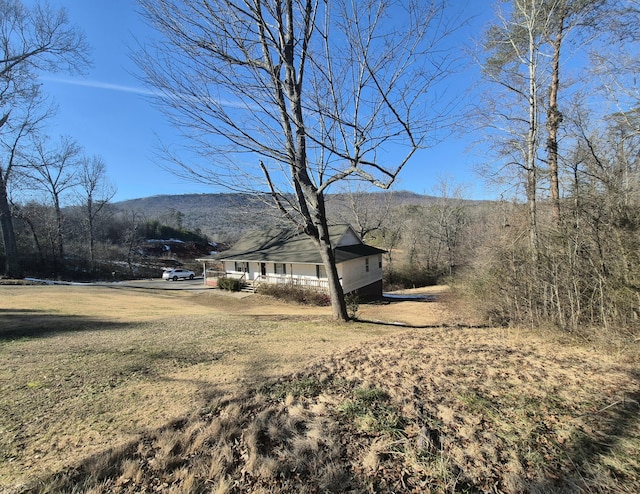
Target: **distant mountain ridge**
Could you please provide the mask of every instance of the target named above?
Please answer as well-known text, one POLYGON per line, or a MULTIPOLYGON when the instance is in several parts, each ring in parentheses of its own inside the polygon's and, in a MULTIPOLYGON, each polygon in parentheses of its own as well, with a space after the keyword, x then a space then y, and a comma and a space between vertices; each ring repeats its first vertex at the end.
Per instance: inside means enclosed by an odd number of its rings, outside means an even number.
MULTIPOLYGON (((241 234, 248 230, 275 225, 282 220, 278 211, 259 198, 251 195, 238 193, 219 193, 203 194, 159 195, 122 201, 111 204, 114 209, 121 212, 134 212, 149 220, 155 219, 172 226, 201 232, 216 241, 234 240, 241 234)), ((437 200, 435 197, 406 191, 383 192, 357 193, 358 200, 367 200, 374 204, 390 203, 393 207, 412 205, 426 205, 437 200)), ((337 215, 338 211, 347 209, 352 198, 346 194, 331 194, 326 197, 329 216, 337 215)))
POLYGON ((134 212, 149 220, 156 219, 167 225, 201 232, 216 241, 225 240, 229 236, 234 237, 250 228, 258 227, 262 224, 269 224, 263 214, 268 212, 266 206, 254 197, 245 194, 233 193, 216 193, 209 194, 159 195, 117 202, 112 205, 115 210, 123 212, 134 212))

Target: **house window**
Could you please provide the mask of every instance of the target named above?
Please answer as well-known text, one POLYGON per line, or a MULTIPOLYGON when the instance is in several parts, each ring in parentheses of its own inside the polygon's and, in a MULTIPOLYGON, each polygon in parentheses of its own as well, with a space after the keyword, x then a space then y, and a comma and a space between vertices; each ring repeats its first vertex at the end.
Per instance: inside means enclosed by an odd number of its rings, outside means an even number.
POLYGON ((316 277, 319 278, 327 278, 325 267, 322 265, 316 265, 316 277))
POLYGON ((248 263, 244 262, 240 262, 236 261, 235 264, 235 271, 238 272, 248 272, 248 263))
POLYGON ((368 273, 370 269, 369 264, 369 258, 367 258, 369 257, 365 258, 365 272, 367 272, 368 273))
POLYGON ((379 255, 378 258, 378 263, 379 269, 382 269, 382 255, 379 255))
POLYGON ((275 274, 282 275, 286 275, 286 264, 282 263, 274 263, 274 270, 275 274))

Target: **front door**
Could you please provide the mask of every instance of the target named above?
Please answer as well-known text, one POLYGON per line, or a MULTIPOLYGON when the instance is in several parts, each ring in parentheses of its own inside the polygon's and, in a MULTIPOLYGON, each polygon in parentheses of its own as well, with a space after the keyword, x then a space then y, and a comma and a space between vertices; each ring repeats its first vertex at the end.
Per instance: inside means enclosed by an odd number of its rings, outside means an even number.
POLYGON ((260 267, 261 273, 261 274, 263 277, 266 276, 266 263, 261 263, 260 267))

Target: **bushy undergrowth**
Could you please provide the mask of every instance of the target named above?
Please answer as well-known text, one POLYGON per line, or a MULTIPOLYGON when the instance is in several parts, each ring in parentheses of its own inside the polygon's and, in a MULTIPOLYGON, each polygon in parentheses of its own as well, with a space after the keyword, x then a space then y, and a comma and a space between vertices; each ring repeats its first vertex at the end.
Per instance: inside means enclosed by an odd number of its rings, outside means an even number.
POLYGON ((330 298, 328 294, 319 291, 308 289, 293 285, 287 284, 263 284, 258 287, 257 293, 273 297, 281 300, 308 305, 326 306, 330 306, 330 298))
POLYGON ((595 261, 593 252, 587 249, 583 252, 568 252, 556 237, 548 237, 534 260, 529 248, 516 242, 506 245, 496 242, 487 256, 460 279, 460 294, 466 297, 489 324, 504 326, 550 327, 587 338, 591 340, 614 337, 630 341, 635 340, 640 332, 638 313, 639 290, 634 282, 640 275, 634 263, 628 266, 610 253, 595 261))
POLYGON ((241 280, 224 276, 219 278, 218 279, 218 288, 224 290, 235 292, 241 291, 241 280))

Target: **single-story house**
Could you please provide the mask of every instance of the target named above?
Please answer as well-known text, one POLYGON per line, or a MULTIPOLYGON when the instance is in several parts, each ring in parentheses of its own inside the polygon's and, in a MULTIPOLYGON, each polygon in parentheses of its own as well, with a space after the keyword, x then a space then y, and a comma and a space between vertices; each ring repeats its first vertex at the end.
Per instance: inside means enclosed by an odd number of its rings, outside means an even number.
MULTIPOLYGON (((241 279, 248 286, 255 286, 261 283, 287 283, 307 288, 328 291, 327 275, 319 252, 314 242, 300 230, 272 229, 250 232, 244 236, 230 249, 208 258, 197 260, 203 263, 206 284, 215 285, 220 274, 241 279), (219 268, 212 267, 222 265, 222 274, 219 268)), ((330 227, 330 239, 334 252, 338 274, 345 294, 354 292, 363 299, 373 299, 382 297, 382 256, 386 251, 365 244, 350 225, 335 225, 330 227)))

